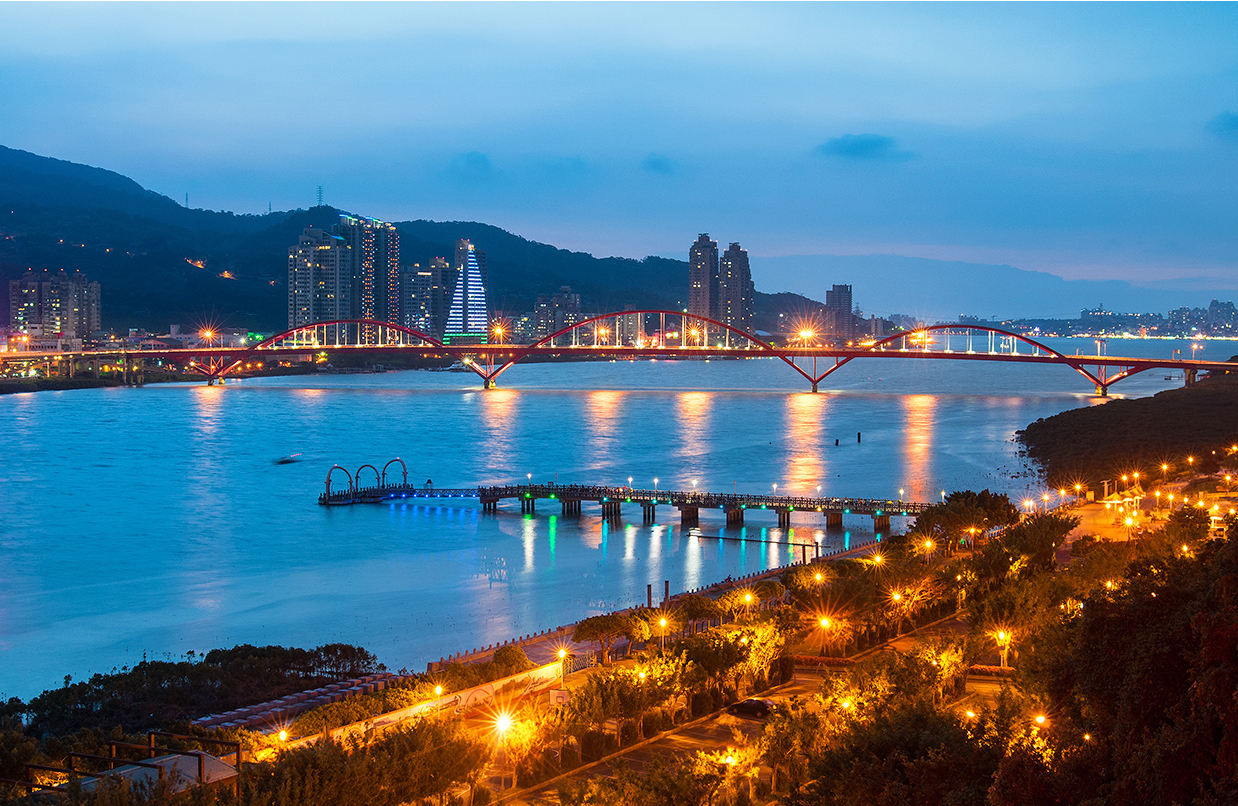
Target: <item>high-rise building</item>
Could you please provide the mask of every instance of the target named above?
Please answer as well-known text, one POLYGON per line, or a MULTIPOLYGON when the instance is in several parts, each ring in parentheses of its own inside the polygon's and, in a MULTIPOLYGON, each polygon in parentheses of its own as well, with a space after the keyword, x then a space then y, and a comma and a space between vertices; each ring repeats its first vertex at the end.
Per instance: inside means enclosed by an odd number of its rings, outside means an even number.
POLYGON ((37 272, 30 270, 23 277, 9 282, 9 325, 11 329, 28 333, 36 329, 45 337, 57 336, 67 339, 81 338, 101 329, 101 294, 100 285, 77 272, 70 274, 62 270, 56 273, 48 271, 37 272))
POLYGON ((732 243, 721 258, 718 276, 719 303, 716 319, 726 324, 748 333, 752 333, 755 290, 751 275, 747 252, 737 243, 732 243))
POLYGON ((702 233, 691 247, 689 254, 689 283, 688 310, 690 314, 708 318, 717 318, 719 306, 719 255, 717 242, 710 239, 708 233, 702 233))
POLYGON ((476 248, 468 239, 461 239, 456 242, 455 253, 455 259, 452 267, 457 275, 464 270, 470 253, 476 261, 479 269, 483 287, 489 288, 487 263, 485 252, 476 248))
POLYGON ((853 306, 852 285, 844 285, 834 284, 826 295, 826 314, 830 321, 826 323, 829 331, 838 341, 847 342, 854 341, 857 334, 856 319, 853 313, 853 306))
POLYGON ((297 244, 289 248, 288 269, 288 327, 295 328, 318 322, 355 318, 353 299, 353 274, 354 264, 352 248, 342 236, 314 228, 306 228, 302 233, 297 244))
POLYGON ((340 222, 334 227, 334 233, 342 237, 352 250, 353 264, 353 281, 352 302, 353 318, 367 319, 395 323, 399 323, 399 275, 400 269, 398 232, 394 226, 374 218, 346 215, 340 215, 340 222))
POLYGON ((562 286, 557 294, 550 295, 539 295, 535 309, 538 336, 543 337, 559 331, 578 323, 583 319, 580 294, 572 292, 570 286, 562 286))
POLYGON ((435 297, 438 291, 433 268, 423 269, 418 263, 404 269, 400 274, 399 287, 399 298, 400 324, 409 328, 433 335, 433 312, 435 308, 435 297))
POLYGON ((621 346, 639 346, 643 343, 645 334, 644 329, 645 315, 637 313, 626 313, 616 318, 615 344, 621 346))
POLYGON ((487 341, 489 323, 485 292, 480 269, 472 244, 468 244, 463 266, 456 279, 443 337, 444 343, 483 344, 487 341))

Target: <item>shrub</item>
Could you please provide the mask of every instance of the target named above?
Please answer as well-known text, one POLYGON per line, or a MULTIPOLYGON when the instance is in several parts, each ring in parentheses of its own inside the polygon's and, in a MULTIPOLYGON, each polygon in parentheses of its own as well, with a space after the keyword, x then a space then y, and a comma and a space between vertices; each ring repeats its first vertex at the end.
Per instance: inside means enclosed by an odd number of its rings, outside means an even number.
POLYGON ((603 731, 592 730, 585 732, 581 738, 581 755, 585 763, 597 761, 617 748, 618 743, 614 735, 603 731))
POLYGON ((626 746, 635 743, 641 739, 641 733, 640 728, 635 721, 629 721, 622 724, 620 731, 620 746, 626 746))

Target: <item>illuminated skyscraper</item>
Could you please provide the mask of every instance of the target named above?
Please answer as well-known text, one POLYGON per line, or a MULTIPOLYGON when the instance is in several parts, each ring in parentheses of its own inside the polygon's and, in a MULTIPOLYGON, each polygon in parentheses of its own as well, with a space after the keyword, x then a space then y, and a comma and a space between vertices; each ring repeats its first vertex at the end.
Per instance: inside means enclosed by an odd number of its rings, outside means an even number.
POLYGON ((443 337, 444 343, 467 344, 486 344, 488 333, 488 312, 481 270, 472 244, 467 244, 462 269, 457 277, 443 337))
POLYGON ((717 242, 710 239, 708 233, 702 233, 690 249, 689 260, 689 288, 688 311, 693 315, 710 318, 717 318, 719 306, 719 258, 717 242))
POLYGON ((718 311, 716 317, 719 321, 748 333, 752 333, 755 290, 751 277, 747 252, 737 243, 732 243, 721 258, 718 278, 719 296, 718 311))
POLYGON ((288 326, 294 328, 317 322, 354 318, 352 297, 354 264, 352 250, 343 237, 318 229, 308 228, 303 231, 297 244, 289 249, 288 270, 288 326))
MULTIPOLYGON (((342 215, 334 230, 351 248, 353 264, 352 273, 352 318, 368 319, 396 323, 400 321, 399 280, 400 267, 399 256, 399 234, 394 226, 374 218, 346 215, 342 215)), ((371 338, 376 334, 368 333, 371 338)))

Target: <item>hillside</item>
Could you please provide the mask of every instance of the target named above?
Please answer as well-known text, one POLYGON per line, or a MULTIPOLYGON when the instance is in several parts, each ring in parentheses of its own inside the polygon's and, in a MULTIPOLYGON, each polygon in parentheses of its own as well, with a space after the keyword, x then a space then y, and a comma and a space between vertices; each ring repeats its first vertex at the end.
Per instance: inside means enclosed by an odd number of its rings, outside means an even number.
MULTIPOLYGON (((112 328, 144 327, 163 330, 172 322, 192 326, 208 322, 261 330, 279 329, 286 319, 286 251, 305 226, 331 226, 341 211, 327 206, 255 216, 186 208, 114 172, 0 147, 0 280, 18 277, 26 268, 79 270, 102 283, 105 325, 112 328)), ((538 294, 555 292, 565 284, 579 292, 588 310, 617 310, 627 306, 681 308, 686 290, 687 262, 657 257, 643 259, 599 258, 531 241, 489 225, 473 222, 398 221, 404 263, 427 263, 435 256, 451 257, 456 239, 469 238, 488 254, 491 307, 514 314, 530 309, 538 294)), ((7 294, 0 294, 0 321, 7 321, 7 294)))

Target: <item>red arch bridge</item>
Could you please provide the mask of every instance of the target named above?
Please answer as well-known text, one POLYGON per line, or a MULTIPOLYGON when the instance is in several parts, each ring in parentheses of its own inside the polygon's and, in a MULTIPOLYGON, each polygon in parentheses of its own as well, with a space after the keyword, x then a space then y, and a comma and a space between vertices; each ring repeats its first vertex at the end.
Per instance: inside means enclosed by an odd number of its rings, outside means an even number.
POLYGON ((1144 358, 1103 355, 1067 355, 1028 337, 1000 329, 978 326, 936 325, 894 335, 874 342, 842 347, 817 344, 814 334, 806 332, 793 342, 779 346, 715 320, 668 310, 633 310, 593 316, 529 344, 510 344, 503 326, 496 324, 484 343, 464 343, 458 338, 439 339, 415 329, 373 320, 338 320, 293 328, 254 344, 230 346, 208 344, 194 347, 137 349, 105 349, 75 352, 0 352, 0 365, 44 366, 70 376, 85 364, 95 367, 109 362, 122 370, 126 381, 141 380, 144 371, 154 365, 169 363, 199 374, 211 383, 260 363, 313 360, 324 355, 354 355, 373 357, 390 354, 458 360, 479 376, 485 388, 491 388, 506 370, 523 360, 628 359, 776 358, 801 375, 815 393, 822 380, 857 359, 902 359, 999 362, 1062 365, 1080 373, 1103 397, 1112 384, 1142 372, 1159 369, 1181 374, 1190 386, 1201 372, 1234 370, 1229 362, 1166 358, 1144 358))
POLYGON ((745 512, 766 510, 777 512, 779 526, 789 529, 793 512, 817 513, 824 516, 827 528, 842 528, 844 514, 871 515, 876 533, 889 533, 891 516, 917 516, 931 505, 924 503, 885 499, 783 496, 762 494, 636 489, 631 487, 553 483, 452 488, 409 485, 403 461, 395 458, 380 471, 373 465, 364 465, 353 474, 337 464, 328 471, 324 491, 318 498, 319 505, 334 506, 414 500, 479 499, 485 512, 496 512, 503 501, 519 501, 522 513, 533 513, 539 500, 559 504, 563 515, 580 515, 584 501, 598 505, 602 516, 609 520, 619 519, 623 505, 640 505, 645 523, 654 523, 658 505, 678 509, 683 525, 697 524, 702 508, 725 511, 727 525, 743 525, 745 512), (400 481, 388 480, 388 468, 398 463, 402 471, 400 481), (340 479, 336 488, 332 488, 332 477, 338 473, 347 480, 347 487, 340 479))

